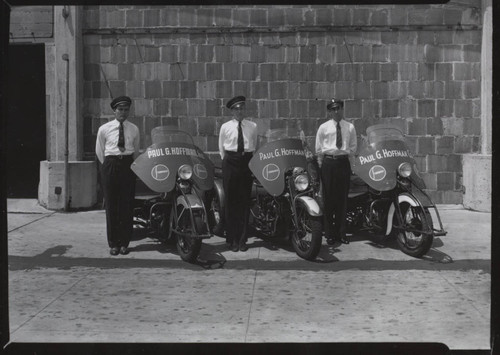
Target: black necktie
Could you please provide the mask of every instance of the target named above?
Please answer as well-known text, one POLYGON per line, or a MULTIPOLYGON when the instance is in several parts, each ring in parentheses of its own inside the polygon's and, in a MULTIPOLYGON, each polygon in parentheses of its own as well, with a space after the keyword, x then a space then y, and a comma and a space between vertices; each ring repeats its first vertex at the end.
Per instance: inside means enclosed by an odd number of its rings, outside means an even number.
POLYGON ((244 151, 244 142, 242 129, 242 125, 241 121, 239 121, 238 128, 238 133, 237 148, 237 152, 239 153, 243 153, 244 151))
POLYGON ((340 120, 337 124, 336 131, 337 129, 336 136, 336 145, 338 149, 341 149, 342 145, 342 136, 340 124, 340 120))
POLYGON ((121 120, 119 128, 119 130, 118 148, 119 148, 121 152, 125 151, 125 145, 124 130, 123 123, 121 120))

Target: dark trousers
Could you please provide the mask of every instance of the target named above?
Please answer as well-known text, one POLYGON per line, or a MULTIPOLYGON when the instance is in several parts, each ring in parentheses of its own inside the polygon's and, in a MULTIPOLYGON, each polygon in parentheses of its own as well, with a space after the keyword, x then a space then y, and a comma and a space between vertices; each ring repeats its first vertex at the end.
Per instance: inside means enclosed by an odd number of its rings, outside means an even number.
POLYGON ((101 180, 105 202, 108 244, 110 248, 117 247, 128 247, 132 236, 133 228, 133 207, 135 192, 135 175, 129 167, 133 161, 132 155, 129 156, 125 156, 121 159, 111 156, 106 156, 101 168, 101 180))
POLYGON ((348 159, 332 159, 325 156, 321 169, 321 177, 323 188, 324 214, 324 228, 326 237, 345 238, 346 234, 346 221, 347 201, 349 189, 351 172, 350 164, 348 159), (335 214, 335 224, 333 224, 333 214, 335 214))
POLYGON ((227 239, 230 243, 238 245, 242 243, 246 242, 246 232, 249 214, 249 205, 251 193, 252 181, 252 176, 248 166, 249 161, 253 155, 247 153, 244 155, 230 154, 226 154, 222 162, 223 178, 223 185, 225 197, 225 224, 227 235, 227 239))

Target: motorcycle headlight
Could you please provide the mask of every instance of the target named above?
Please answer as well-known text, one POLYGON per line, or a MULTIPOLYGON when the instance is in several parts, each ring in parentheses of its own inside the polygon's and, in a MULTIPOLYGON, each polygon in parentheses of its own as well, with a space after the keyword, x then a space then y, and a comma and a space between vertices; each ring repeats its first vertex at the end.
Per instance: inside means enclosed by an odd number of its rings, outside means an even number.
POLYGON ((307 189, 309 185, 309 179, 307 175, 305 174, 301 174, 297 176, 296 175, 294 182, 295 186, 298 191, 303 191, 307 189))
POLYGON ((399 165, 398 170, 399 175, 405 178, 409 177, 411 174, 412 173, 412 169, 411 165, 407 162, 404 162, 399 165))
POLYGON ((192 177, 193 171, 191 166, 189 165, 183 165, 179 167, 178 172, 179 177, 184 180, 188 180, 192 177))

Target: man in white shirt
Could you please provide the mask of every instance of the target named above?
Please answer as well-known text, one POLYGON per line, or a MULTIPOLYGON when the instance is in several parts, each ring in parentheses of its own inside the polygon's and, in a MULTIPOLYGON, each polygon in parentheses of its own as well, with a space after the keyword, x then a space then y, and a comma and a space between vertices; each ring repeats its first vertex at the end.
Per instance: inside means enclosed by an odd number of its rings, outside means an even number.
POLYGON ((235 252, 248 250, 246 243, 246 225, 248 221, 250 196, 251 195, 252 177, 248 164, 256 148, 257 140, 257 126, 254 122, 244 119, 245 111, 245 96, 237 96, 228 101, 226 107, 231 110, 234 118, 221 126, 219 137, 219 149, 222 160, 223 183, 225 198, 225 224, 227 235, 227 241, 231 246, 231 250, 235 252))
POLYGON ((101 183, 105 200, 107 231, 107 238, 111 255, 127 254, 133 230, 133 207, 136 177, 130 167, 139 152, 139 142, 140 138, 138 126, 126 120, 130 114, 131 99, 126 96, 120 96, 111 101, 111 107, 115 115, 115 119, 104 124, 98 129, 96 144, 96 154, 101 164, 101 183))
POLYGON ((332 99, 327 105, 328 115, 331 119, 321 125, 317 131, 316 140, 316 152, 318 156, 318 163, 321 169, 321 179, 323 191, 324 211, 324 224, 325 236, 329 245, 334 244, 336 240, 348 245, 349 241, 346 235, 346 220, 347 200, 350 182, 351 170, 350 163, 348 157, 355 154, 357 149, 357 143, 356 132, 353 124, 343 120, 343 112, 344 102, 337 99, 332 99), (333 214, 335 214, 335 223, 333 224, 333 214))

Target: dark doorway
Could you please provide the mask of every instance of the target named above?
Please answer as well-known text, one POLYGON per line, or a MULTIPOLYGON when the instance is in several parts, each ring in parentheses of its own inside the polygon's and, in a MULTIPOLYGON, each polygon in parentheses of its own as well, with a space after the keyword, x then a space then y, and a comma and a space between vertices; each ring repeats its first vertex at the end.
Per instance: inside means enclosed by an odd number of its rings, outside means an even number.
POLYGON ((7 77, 8 89, 6 93, 7 99, 7 156, 6 160, 7 174, 7 198, 38 198, 38 192, 40 161, 46 160, 46 123, 45 82, 45 53, 44 44, 11 44, 8 49, 8 60, 7 77))

